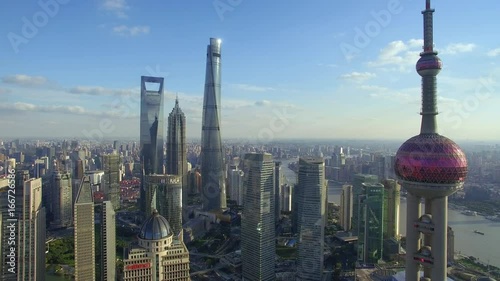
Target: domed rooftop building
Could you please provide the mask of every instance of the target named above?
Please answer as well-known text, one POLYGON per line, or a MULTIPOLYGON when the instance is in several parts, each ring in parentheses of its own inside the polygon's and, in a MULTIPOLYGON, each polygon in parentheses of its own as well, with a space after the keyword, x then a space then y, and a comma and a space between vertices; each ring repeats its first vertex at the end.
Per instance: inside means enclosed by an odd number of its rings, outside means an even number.
POLYGON ((138 235, 139 239, 148 240, 159 240, 173 235, 173 232, 168 221, 164 217, 159 214, 157 210, 154 210, 152 214, 143 224, 138 235))
POLYGON ((175 236, 173 231, 168 221, 155 210, 143 224, 137 237, 137 242, 132 244, 130 248, 126 250, 124 260, 124 280, 129 281, 150 280, 154 281, 165 280, 177 280, 186 281, 190 280, 189 271, 189 253, 185 245, 182 240, 182 231, 180 236, 175 236))

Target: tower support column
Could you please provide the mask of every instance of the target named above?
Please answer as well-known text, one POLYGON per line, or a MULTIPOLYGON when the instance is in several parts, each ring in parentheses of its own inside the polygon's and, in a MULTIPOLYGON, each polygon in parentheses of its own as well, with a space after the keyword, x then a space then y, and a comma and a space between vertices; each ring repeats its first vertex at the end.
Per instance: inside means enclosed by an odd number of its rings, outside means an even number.
MULTIPOLYGON (((428 199, 428 197, 425 201, 425 214, 432 214, 432 207, 433 203, 432 199, 428 199)), ((424 234, 424 243, 423 241, 424 246, 430 246, 432 249, 432 235, 430 234, 424 234)), ((424 267, 424 277, 427 278, 431 278, 431 268, 427 267, 424 267)))
POLYGON ((418 250, 420 246, 420 233, 414 229, 414 222, 419 219, 421 211, 420 197, 414 195, 408 192, 407 197, 407 216, 406 239, 406 281, 418 281, 419 278, 418 265, 414 260, 414 255, 418 250))
POLYGON ((432 254, 434 258, 434 265, 432 271, 432 280, 446 280, 447 274, 447 245, 448 205, 448 197, 441 197, 439 198, 433 199, 432 210, 433 220, 435 227, 434 234, 432 237, 432 254))

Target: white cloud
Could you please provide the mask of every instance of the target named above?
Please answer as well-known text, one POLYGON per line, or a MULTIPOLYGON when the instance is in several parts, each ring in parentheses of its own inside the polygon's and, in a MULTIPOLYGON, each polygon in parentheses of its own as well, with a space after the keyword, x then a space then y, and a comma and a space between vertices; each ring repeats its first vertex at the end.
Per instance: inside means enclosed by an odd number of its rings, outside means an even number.
POLYGON ((245 84, 230 84, 230 86, 236 89, 244 91, 255 92, 259 92, 276 91, 276 89, 271 87, 265 87, 253 85, 245 84))
POLYGON ((356 82, 362 82, 376 77, 376 74, 368 72, 354 72, 350 73, 344 74, 340 76, 341 79, 348 80, 356 82))
POLYGON ((421 48, 423 44, 423 40, 419 39, 412 39, 404 43, 402 40, 390 42, 385 48, 381 49, 379 55, 375 61, 368 62, 368 66, 373 67, 380 67, 393 66, 395 67, 389 70, 406 71, 413 67, 418 59, 421 48))
POLYGON ((116 111, 90 111, 81 106, 69 105, 37 105, 29 103, 19 102, 15 103, 4 103, 0 105, 0 109, 5 111, 18 112, 28 112, 51 113, 60 113, 76 115, 82 115, 98 117, 109 117, 132 118, 137 118, 138 114, 123 116, 123 113, 116 111))
POLYGON ((339 66, 336 64, 330 64, 318 63, 318 66, 325 67, 333 68, 337 68, 339 66))
POLYGON ((440 51, 438 51, 442 54, 454 55, 457 54, 462 53, 469 52, 473 51, 476 47, 476 45, 471 43, 453 43, 446 46, 447 47, 440 51))
POLYGON ((389 91, 389 89, 388 88, 374 85, 362 85, 357 88, 365 91, 378 92, 385 91, 389 91))
POLYGON ((99 86, 77 86, 67 90, 67 92, 74 94, 84 94, 96 96, 111 95, 133 95, 138 93, 141 91, 138 89, 114 89, 106 88, 99 86))
POLYGON ((117 26, 113 27, 112 32, 121 36, 138 36, 144 34, 149 34, 150 30, 150 26, 133 26, 119 25, 121 26, 117 26))
POLYGON ((22 86, 26 86, 30 87, 37 86, 46 86, 49 82, 45 77, 41 76, 31 76, 23 74, 18 74, 14 75, 2 77, 2 82, 8 84, 12 84, 22 86))
POLYGON ((488 52, 487 55, 491 57, 495 57, 500 55, 500 48, 495 48, 497 49, 493 49, 488 52))
POLYGON ((126 13, 126 11, 130 8, 127 4, 125 0, 103 0, 102 7, 102 8, 115 14, 117 17, 122 18, 126 18, 128 17, 126 13))
POLYGON ((255 102, 255 105, 258 106, 267 106, 271 105, 271 102, 267 100, 263 100, 255 102))

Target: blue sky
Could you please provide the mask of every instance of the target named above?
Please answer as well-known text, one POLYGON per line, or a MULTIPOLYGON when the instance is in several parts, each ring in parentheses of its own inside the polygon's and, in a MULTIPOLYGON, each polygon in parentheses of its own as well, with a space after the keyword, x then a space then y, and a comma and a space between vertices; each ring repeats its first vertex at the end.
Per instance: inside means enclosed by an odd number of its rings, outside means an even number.
MULTIPOLYGON (((2 1, 0 11, 0 123, 4 137, 67 137, 84 138, 87 131, 106 138, 139 136, 139 87, 141 75, 165 76, 165 113, 171 112, 176 92, 188 119, 188 138, 201 136, 201 114, 205 73, 206 47, 210 37, 222 38, 222 136, 226 138, 236 137, 267 140, 281 138, 320 138, 405 139, 418 133, 420 125, 420 78, 414 69, 422 43, 422 16, 425 0, 339 1, 260 0, 154 1, 122 0, 51 0, 27 1, 2 1), (104 119, 109 126, 100 127, 104 119)), ((500 27, 497 12, 500 8, 500 1, 486 0, 473 7, 470 1, 434 1, 435 45, 445 66, 438 77, 439 115, 440 133, 455 139, 500 140, 500 132, 497 128, 500 81, 500 41, 496 35, 500 27)))

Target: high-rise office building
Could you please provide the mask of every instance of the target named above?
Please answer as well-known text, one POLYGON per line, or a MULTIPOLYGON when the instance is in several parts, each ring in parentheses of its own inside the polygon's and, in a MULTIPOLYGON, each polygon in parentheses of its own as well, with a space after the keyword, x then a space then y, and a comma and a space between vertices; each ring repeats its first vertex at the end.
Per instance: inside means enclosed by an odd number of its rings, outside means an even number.
POLYGON ((341 198, 340 203, 340 224, 344 230, 345 231, 350 231, 351 229, 351 223, 353 211, 353 198, 352 185, 344 185, 342 188, 341 198))
POLYGON ((302 197, 303 190, 301 188, 298 184, 295 184, 291 190, 292 190, 292 196, 291 200, 292 206, 292 219, 291 217, 292 225, 292 232, 295 234, 299 234, 301 219, 301 206, 300 201, 302 197))
MULTIPOLYGON (((158 77, 141 76, 141 102, 140 125, 140 144, 141 150, 140 154, 141 160, 143 177, 150 174, 164 174, 163 164, 164 154, 163 146, 164 138, 164 116, 163 111, 164 89, 164 78, 158 77), (151 89, 153 83, 158 86, 151 89)), ((146 190, 144 184, 144 178, 141 179, 141 190, 140 194, 141 198, 140 205, 142 211, 145 212, 145 198, 146 190)))
POLYGON ((104 160, 103 166, 104 170, 104 175, 102 179, 103 190, 104 192, 105 200, 111 201, 113 207, 116 210, 120 208, 120 165, 121 161, 120 159, 120 155, 116 153, 108 154, 103 156, 104 160))
POLYGON ((362 174, 355 174, 353 180, 353 187, 352 191, 353 195, 353 206, 352 223, 351 223, 353 235, 358 235, 360 225, 359 224, 360 222, 358 217, 359 215, 358 210, 360 210, 358 197, 364 192, 363 183, 371 184, 378 183, 379 179, 376 175, 362 174))
POLYGON ((177 175, 146 175, 145 184, 148 190, 147 197, 148 197, 147 210, 151 210, 151 214, 155 210, 168 220, 173 232, 177 236, 182 230, 182 181, 181 177, 177 175))
POLYGON ((399 240, 399 223, 400 201, 400 195, 401 187, 396 180, 389 179, 382 181, 385 189, 384 194, 384 208, 385 206, 384 215, 384 228, 383 226, 384 234, 384 239, 388 239, 393 238, 399 240))
POLYGON ((326 202, 327 193, 325 179, 325 168, 323 158, 317 157, 305 157, 299 159, 298 180, 298 187, 302 190, 301 195, 298 199, 300 211, 300 222, 298 242, 297 275, 297 280, 322 280, 323 276, 324 246, 324 233, 326 210, 326 202))
POLYGON ((280 191, 283 180, 282 178, 283 176, 281 170, 281 162, 275 162, 274 175, 274 188, 275 200, 274 198, 275 204, 275 215, 276 225, 279 222, 281 213, 280 200, 280 191))
POLYGON ((230 196, 231 200, 235 200, 238 205, 243 205, 244 195, 244 173, 243 171, 238 169, 236 166, 232 166, 229 171, 228 182, 229 187, 230 191, 230 196))
POLYGON ((111 201, 105 201, 102 203, 101 218, 101 242, 100 249, 101 254, 100 281, 115 281, 116 279, 116 217, 114 209, 112 205, 111 201))
POLYGON ((75 281, 92 281, 96 279, 95 257, 94 206, 90 177, 85 176, 83 177, 75 203, 74 216, 74 233, 75 265, 75 281))
POLYGON ((52 175, 52 180, 51 189, 49 193, 50 202, 48 202, 51 206, 51 211, 54 219, 52 223, 52 228, 63 228, 70 227, 73 222, 73 194, 71 173, 67 172, 62 173, 55 171, 52 175))
POLYGON ((245 169, 244 182, 246 193, 244 199, 244 207, 242 215, 241 232, 242 275, 244 280, 275 280, 275 245, 274 190, 274 163, 271 154, 266 153, 262 154, 250 153, 245 155, 244 159, 245 169))
POLYGON ((137 243, 132 244, 130 248, 126 250, 124 258, 124 281, 141 281, 145 280, 156 281, 190 281, 189 252, 184 243, 173 232, 167 220, 157 212, 155 210, 150 217, 144 222, 139 233, 137 243))
POLYGON ((281 204, 280 202, 281 211, 284 212, 291 212, 292 210, 292 186, 288 184, 283 184, 281 187, 280 198, 281 204))
POLYGON ((359 220, 358 243, 358 261, 365 263, 378 263, 378 261, 382 259, 383 253, 384 200, 384 186, 379 183, 373 184, 367 183, 363 183, 363 192, 358 197, 358 216, 359 220))
MULTIPOLYGON (((189 194, 187 178, 188 170, 186 138, 186 118, 179 105, 178 99, 176 97, 175 106, 169 115, 168 119, 167 142, 167 150, 166 173, 170 175, 178 175, 181 177, 182 185, 182 201, 184 207, 187 206, 188 194, 189 194)), ((167 220, 171 221, 167 217, 167 220)))
POLYGON ((27 280, 31 281, 40 280, 45 280, 45 246, 46 232, 45 209, 42 205, 42 182, 41 178, 36 179, 32 178, 24 182, 24 191, 21 204, 22 204, 22 216, 18 221, 19 225, 18 250, 18 259, 17 264, 19 268, 17 280, 27 280))
POLYGON ((402 185, 408 191, 407 198, 406 262, 406 281, 419 281, 419 266, 423 267, 423 277, 427 280, 439 281, 447 279, 447 245, 448 215, 448 197, 463 187, 467 174, 467 160, 465 154, 455 142, 437 133, 437 91, 436 76, 441 71, 442 63, 434 50, 433 35, 433 11, 430 0, 426 0, 426 9, 422 12, 424 21, 424 47, 416 66, 417 73, 422 77, 422 88, 421 127, 420 134, 407 140, 399 149, 396 155, 395 166, 395 172, 402 185), (423 197, 425 204, 425 210, 421 211, 421 201, 423 197))
POLYGON ((201 165, 202 187, 203 210, 208 211, 216 211, 226 208, 226 194, 224 164, 224 153, 221 140, 220 126, 221 122, 221 39, 211 38, 210 43, 207 48, 207 59, 206 72, 203 107, 201 147, 201 165))

